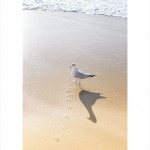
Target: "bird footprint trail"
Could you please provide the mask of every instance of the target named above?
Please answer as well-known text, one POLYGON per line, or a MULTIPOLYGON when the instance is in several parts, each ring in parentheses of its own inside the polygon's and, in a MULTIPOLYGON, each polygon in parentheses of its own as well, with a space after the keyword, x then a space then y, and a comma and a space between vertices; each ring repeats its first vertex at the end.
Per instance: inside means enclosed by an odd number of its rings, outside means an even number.
MULTIPOLYGON (((69 122, 71 118, 71 114, 73 110, 72 102, 73 100, 74 95, 70 92, 71 88, 70 89, 70 85, 69 83, 69 88, 67 89, 65 93, 66 95, 65 96, 66 110, 64 117, 64 118, 66 121, 66 125, 63 125, 61 128, 60 135, 55 137, 53 137, 53 140, 56 142, 63 142, 64 138, 63 140, 63 137, 61 137, 61 132, 69 132, 69 122)), ((71 86, 73 86, 72 84, 71 86)))
MULTIPOLYGON (((66 120, 67 119, 71 119, 71 112, 73 109, 72 103, 73 95, 70 91, 71 88, 69 87, 66 92, 66 97, 67 107, 66 111, 67 109, 67 115, 65 115, 66 120)), ((69 84, 69 86, 74 86, 71 84, 69 84)))

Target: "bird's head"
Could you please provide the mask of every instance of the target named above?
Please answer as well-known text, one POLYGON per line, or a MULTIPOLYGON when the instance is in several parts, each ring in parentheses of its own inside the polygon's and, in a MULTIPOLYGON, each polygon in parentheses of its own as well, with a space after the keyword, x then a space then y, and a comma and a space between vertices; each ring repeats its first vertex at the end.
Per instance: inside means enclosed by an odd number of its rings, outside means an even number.
POLYGON ((76 66, 75 62, 74 64, 73 62, 70 67, 71 68, 74 66, 76 66))

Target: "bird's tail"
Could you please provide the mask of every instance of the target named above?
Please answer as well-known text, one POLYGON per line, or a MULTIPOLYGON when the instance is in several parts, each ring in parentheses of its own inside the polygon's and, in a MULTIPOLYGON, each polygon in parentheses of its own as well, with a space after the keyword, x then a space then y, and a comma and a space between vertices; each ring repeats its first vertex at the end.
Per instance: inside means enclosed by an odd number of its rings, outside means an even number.
POLYGON ((95 75, 90 75, 90 77, 93 77, 97 75, 95 75))

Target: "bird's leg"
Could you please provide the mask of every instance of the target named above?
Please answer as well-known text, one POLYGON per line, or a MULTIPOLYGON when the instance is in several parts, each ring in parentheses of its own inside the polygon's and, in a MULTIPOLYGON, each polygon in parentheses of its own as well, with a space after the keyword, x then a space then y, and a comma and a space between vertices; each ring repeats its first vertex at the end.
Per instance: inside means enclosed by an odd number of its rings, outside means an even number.
POLYGON ((78 80, 77 78, 75 83, 78 84, 78 80))
POLYGON ((76 79, 76 84, 79 85, 80 85, 80 79, 76 79))
POLYGON ((79 83, 78 84, 80 89, 83 90, 84 90, 84 89, 81 84, 80 82, 80 78, 79 80, 79 83))
POLYGON ((77 85, 78 84, 78 80, 76 79, 74 83, 77 85))
POLYGON ((80 82, 80 78, 79 81, 79 85, 81 85, 80 82))
POLYGON ((85 90, 84 89, 80 83, 79 87, 81 90, 85 90))

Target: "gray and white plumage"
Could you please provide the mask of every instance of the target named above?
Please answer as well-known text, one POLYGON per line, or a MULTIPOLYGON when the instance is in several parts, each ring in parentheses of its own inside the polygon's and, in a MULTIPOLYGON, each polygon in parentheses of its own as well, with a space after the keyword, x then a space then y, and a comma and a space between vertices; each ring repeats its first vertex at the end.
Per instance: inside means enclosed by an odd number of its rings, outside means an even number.
POLYGON ((96 75, 88 74, 90 73, 85 73, 81 71, 76 68, 76 64, 72 63, 71 68, 70 66, 71 70, 71 74, 74 78, 78 79, 82 79, 94 77, 96 75))

